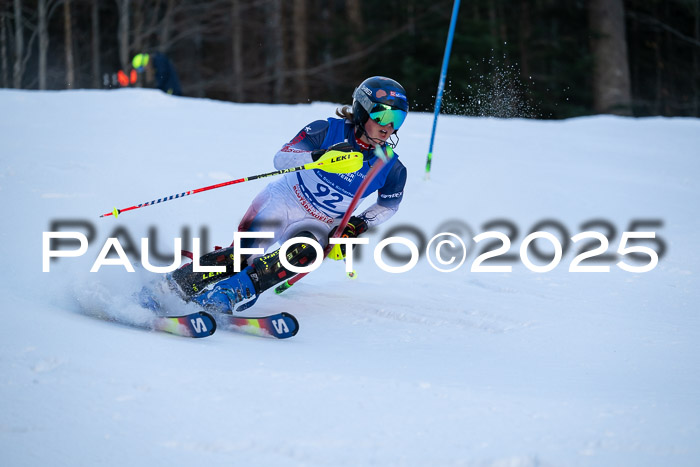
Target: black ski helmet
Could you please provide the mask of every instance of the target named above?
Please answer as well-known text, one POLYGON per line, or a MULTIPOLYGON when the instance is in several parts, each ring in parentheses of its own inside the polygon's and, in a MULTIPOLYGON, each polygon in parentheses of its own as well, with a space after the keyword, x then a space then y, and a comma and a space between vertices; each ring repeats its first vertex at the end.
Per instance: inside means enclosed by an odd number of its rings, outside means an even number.
POLYGON ((356 88, 353 94, 353 104, 352 108, 353 116, 353 123, 364 132, 364 125, 372 113, 388 110, 386 123, 382 123, 379 118, 375 119, 381 124, 394 123, 395 133, 403 122, 408 112, 409 107, 405 89, 396 81, 387 77, 375 76, 366 79, 356 88))

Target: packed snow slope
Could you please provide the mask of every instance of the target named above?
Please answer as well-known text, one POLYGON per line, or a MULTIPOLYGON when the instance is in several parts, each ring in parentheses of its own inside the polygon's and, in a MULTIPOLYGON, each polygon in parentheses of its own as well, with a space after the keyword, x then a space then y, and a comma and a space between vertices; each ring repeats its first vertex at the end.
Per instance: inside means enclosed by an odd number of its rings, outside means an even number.
MULTIPOLYGON (((126 250, 140 252, 140 239, 149 236, 162 256, 171 254, 175 237, 207 235, 208 246, 228 245, 249 202, 268 181, 252 181, 102 219, 100 214, 183 191, 272 170, 272 155, 310 121, 330 117, 337 105, 244 105, 170 96, 150 90, 37 92, 0 90, 0 235, 2 322, 0 333, 0 464, 6 466, 82 465, 529 466, 688 466, 700 464, 700 299, 698 236, 700 229, 700 121, 692 119, 594 117, 560 121, 506 120, 441 116, 439 120, 430 182, 422 177, 433 115, 412 113, 401 130, 397 151, 409 174, 404 200, 396 216, 373 232, 356 265, 358 279, 347 279, 342 263, 329 261, 281 296, 266 292, 251 311, 262 315, 286 310, 300 319, 300 334, 283 342, 220 330, 206 339, 188 339, 123 325, 147 321, 147 313, 134 304, 130 294, 156 276, 143 270, 139 257, 129 256, 137 272, 108 264, 95 273, 89 271, 108 237, 117 237, 126 250), (411 271, 394 275, 376 266, 372 251, 387 234, 407 238, 419 246, 442 231, 458 234, 469 248, 465 263, 453 272, 437 272, 423 256, 411 271), (532 272, 519 257, 522 240, 533 230, 549 231, 567 246, 558 266, 547 272, 532 272), (54 259, 48 272, 42 272, 42 232, 77 230, 91 235, 89 249, 83 257, 54 259), (512 240, 506 261, 487 260, 482 266, 512 266, 512 272, 471 272, 472 266, 491 238, 477 244, 471 237, 490 230, 503 232, 512 240), (658 252, 661 260, 651 272, 628 272, 617 266, 618 260, 639 267, 651 261, 643 253, 637 261, 617 252, 624 231, 653 231, 657 238, 634 242, 658 252), (609 272, 568 272, 577 254, 601 244, 587 238, 574 245, 569 238, 592 229, 610 238, 603 262, 582 261, 581 266, 609 266, 609 272)), ((528 247, 528 259, 542 267, 554 251, 551 243, 542 238, 528 247)), ((452 268, 461 257, 457 250, 441 246, 443 260, 456 255, 452 268)), ((193 307, 174 301, 175 312, 193 311, 193 307)), ((389 253, 408 255, 407 246, 392 246, 389 253)))

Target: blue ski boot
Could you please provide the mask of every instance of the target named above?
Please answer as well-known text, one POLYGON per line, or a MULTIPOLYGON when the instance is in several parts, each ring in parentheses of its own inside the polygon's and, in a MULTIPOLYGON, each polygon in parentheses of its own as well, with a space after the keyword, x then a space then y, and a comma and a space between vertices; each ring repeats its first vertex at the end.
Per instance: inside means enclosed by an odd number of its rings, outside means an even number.
POLYGON ((207 290, 202 293, 190 298, 194 301, 204 306, 207 310, 230 314, 234 312, 245 310, 254 304, 258 297, 255 285, 251 276, 256 277, 253 266, 248 266, 240 272, 218 282, 209 290, 207 290))
MULTIPOLYGON (((189 263, 181 267, 168 276, 168 280, 175 285, 181 296, 188 301, 192 297, 201 293, 211 288, 212 284, 234 275, 234 264, 233 247, 216 250, 202 256, 199 261, 200 266, 225 266, 226 272, 211 273, 193 272, 193 263, 189 263)), ((243 270, 247 265, 247 259, 242 257, 240 266, 243 270)))
MULTIPOLYGON (((282 281, 292 277, 294 273, 282 266, 279 257, 279 249, 264 256, 254 259, 251 264, 235 274, 227 268, 227 272, 218 274, 204 273, 199 273, 200 278, 188 273, 180 277, 173 275, 170 279, 176 289, 182 291, 181 296, 187 301, 192 300, 202 305, 209 311, 229 314, 247 309, 253 305, 261 293, 282 281), (187 281, 183 287, 182 277, 186 277, 187 281)), ((305 244, 298 244, 287 251, 287 258, 290 263, 297 266, 308 264, 314 261, 316 257, 315 249, 305 244)), ((226 255, 220 255, 223 261, 227 262, 226 255)))

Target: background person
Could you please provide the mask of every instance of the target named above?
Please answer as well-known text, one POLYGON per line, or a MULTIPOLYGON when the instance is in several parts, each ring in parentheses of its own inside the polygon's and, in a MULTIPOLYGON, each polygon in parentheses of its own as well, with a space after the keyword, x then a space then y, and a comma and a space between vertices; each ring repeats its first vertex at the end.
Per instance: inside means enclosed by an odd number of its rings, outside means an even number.
POLYGON ((181 96, 182 94, 179 78, 172 63, 166 55, 158 52, 154 53, 140 53, 134 56, 132 60, 132 67, 140 74, 145 75, 145 84, 152 87, 155 81, 155 87, 169 94, 181 96))

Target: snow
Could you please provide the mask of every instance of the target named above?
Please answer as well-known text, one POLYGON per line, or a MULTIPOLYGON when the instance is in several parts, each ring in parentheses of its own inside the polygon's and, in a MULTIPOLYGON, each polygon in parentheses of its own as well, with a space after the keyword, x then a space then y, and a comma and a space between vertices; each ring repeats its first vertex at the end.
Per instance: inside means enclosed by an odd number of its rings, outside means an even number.
MULTIPOLYGON (((38 92, 0 90, 2 306, 0 337, 0 462, 4 465, 399 465, 538 466, 699 465, 700 453, 700 337, 698 265, 700 121, 696 119, 594 117, 555 121, 440 116, 430 180, 422 179, 433 115, 412 112, 402 129, 398 153, 410 172, 405 197, 398 215, 375 231, 356 264, 358 279, 346 279, 342 263, 329 262, 281 296, 265 293, 251 311, 262 314, 288 310, 300 320, 300 334, 284 342, 222 331, 206 339, 188 339, 107 322, 97 315, 136 325, 149 319, 129 298, 142 282, 155 278, 131 258, 138 272, 129 274, 121 266, 103 266, 97 274, 88 271, 109 236, 118 236, 140 253, 139 240, 154 229, 157 252, 170 254, 174 237, 208 235, 208 245, 228 245, 243 213, 266 180, 253 181, 102 219, 98 215, 163 196, 272 170, 272 154, 306 123, 332 115, 336 104, 286 105, 235 104, 171 96, 147 90, 38 92), (518 257, 521 241, 539 221, 556 220, 572 237, 594 219, 608 224, 587 227, 610 236, 609 253, 614 253, 633 220, 660 221, 650 229, 668 248, 651 273, 629 273, 615 266, 624 257, 608 260, 609 273, 574 273, 567 271, 581 244, 569 247, 558 267, 546 273, 530 272, 518 257), (385 273, 372 260, 372 250, 392 228, 411 225, 419 232, 394 232, 418 243, 443 230, 458 233, 470 247, 466 262, 453 273, 438 273, 423 257, 409 273, 385 273), (86 256, 53 260, 50 272, 42 272, 42 236, 54 221, 82 221, 96 229, 86 256), (469 240, 499 218, 495 228, 511 236, 513 261, 488 264, 513 266, 509 273, 471 273, 470 266, 485 246, 469 240)), ((197 308, 172 302, 182 312, 197 308)), ((536 244, 548 252, 546 240, 536 244)))

